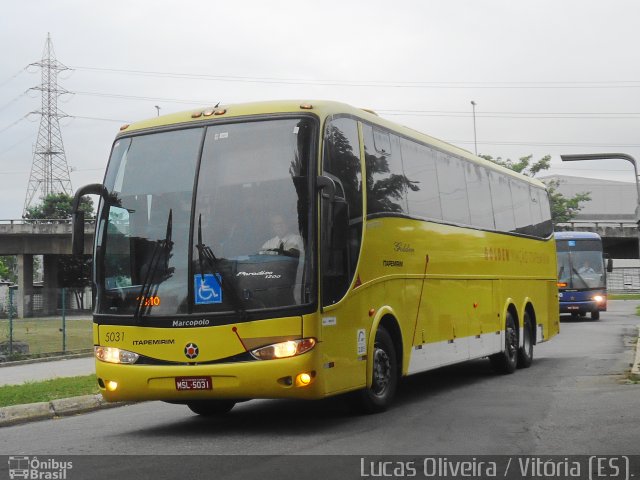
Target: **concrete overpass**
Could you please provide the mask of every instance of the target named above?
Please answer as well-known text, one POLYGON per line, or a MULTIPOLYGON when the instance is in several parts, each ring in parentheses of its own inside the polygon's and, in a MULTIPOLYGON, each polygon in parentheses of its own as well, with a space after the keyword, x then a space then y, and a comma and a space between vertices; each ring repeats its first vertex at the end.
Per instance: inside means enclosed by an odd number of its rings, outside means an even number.
MULTIPOLYGON (((71 239, 72 227, 70 221, 60 220, 22 220, 0 220, 0 256, 6 256, 13 255, 17 256, 18 270, 18 279, 17 302, 19 317, 31 316, 33 307, 32 300, 34 293, 33 270, 33 255, 43 255, 44 285, 48 286, 43 293, 43 315, 55 314, 57 305, 58 277, 57 265, 59 255, 71 255, 71 239)), ((93 223, 86 223, 85 228, 85 252, 90 252, 92 247, 94 234, 94 227, 93 223)))
POLYGON ((638 226, 632 219, 624 220, 581 219, 577 219, 570 222, 559 224, 555 227, 555 231, 577 231, 594 232, 600 235, 603 241, 603 249, 611 258, 620 259, 639 259, 639 235, 638 226))

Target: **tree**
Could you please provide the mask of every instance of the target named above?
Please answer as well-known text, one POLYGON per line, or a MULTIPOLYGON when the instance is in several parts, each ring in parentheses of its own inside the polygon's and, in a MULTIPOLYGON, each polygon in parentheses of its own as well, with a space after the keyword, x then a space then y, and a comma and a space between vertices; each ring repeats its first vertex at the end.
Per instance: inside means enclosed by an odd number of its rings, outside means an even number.
MULTIPOLYGON (((565 197, 558 189, 560 181, 552 179, 541 180, 546 184, 549 194, 550 205, 553 224, 568 222, 574 218, 583 207, 583 203, 592 200, 588 192, 581 192, 570 198, 565 197)), ((488 155, 479 155, 483 158, 497 164, 530 177, 535 177, 537 174, 550 168, 551 155, 547 155, 532 163, 532 159, 533 155, 522 157, 515 163, 509 159, 504 160, 500 157, 494 158, 488 155)))
MULTIPOLYGON (((72 215, 72 207, 73 197, 63 193, 54 193, 46 196, 41 204, 31 207, 27 211, 25 218, 32 219, 70 219, 72 215)), ((89 197, 82 197, 80 204, 80 209, 85 212, 85 218, 89 219, 93 218, 93 200, 89 197)))
MULTIPOLYGON (((91 256, 86 256, 82 259, 78 259, 71 255, 60 255, 58 265, 58 281, 61 286, 71 289, 76 298, 77 303, 80 308, 84 308, 84 289, 91 285, 88 273, 88 263, 91 256)), ((44 220, 69 220, 72 216, 72 207, 73 197, 63 193, 54 193, 45 197, 42 203, 29 208, 25 217, 29 219, 44 220)), ((82 197, 80 204, 80 209, 85 212, 85 218, 90 219, 94 218, 93 209, 93 201, 88 197, 82 197)))
POLYGON ((16 266, 16 256, 0 256, 0 279, 9 281, 13 283, 17 283, 16 266))

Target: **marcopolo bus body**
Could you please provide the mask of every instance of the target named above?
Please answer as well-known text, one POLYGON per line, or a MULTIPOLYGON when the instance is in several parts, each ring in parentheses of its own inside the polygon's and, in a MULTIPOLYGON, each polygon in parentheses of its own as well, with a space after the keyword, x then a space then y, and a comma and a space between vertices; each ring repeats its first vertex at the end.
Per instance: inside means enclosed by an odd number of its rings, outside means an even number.
POLYGON ((607 311, 606 272, 612 270, 611 260, 607 263, 606 270, 601 237, 597 234, 589 232, 556 232, 555 237, 557 246, 559 303, 560 313, 570 313, 574 316, 584 316, 589 312, 593 320, 599 319, 600 311, 607 311))
MULTIPOLYGON (((88 193, 100 195, 93 264, 95 289, 94 336, 97 377, 104 397, 109 401, 157 399, 188 405, 195 412, 206 415, 228 411, 236 402, 253 398, 319 398, 351 391, 365 411, 381 411, 390 404, 399 377, 487 355, 503 373, 531 365, 534 344, 552 338, 559 330, 556 281, 556 255, 545 186, 432 138, 383 120, 371 112, 332 102, 269 102, 216 108, 161 117, 124 127, 115 141, 103 184, 88 185, 77 192, 75 204, 88 193)), ((82 238, 82 213, 75 213, 74 248, 78 253, 82 238)))

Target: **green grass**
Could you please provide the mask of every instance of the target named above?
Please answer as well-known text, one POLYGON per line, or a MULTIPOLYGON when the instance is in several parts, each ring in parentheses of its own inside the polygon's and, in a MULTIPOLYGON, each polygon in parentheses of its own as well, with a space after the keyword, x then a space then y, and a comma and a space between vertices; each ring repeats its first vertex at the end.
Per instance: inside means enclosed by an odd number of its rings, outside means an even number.
MULTIPOLYGON (((13 319, 13 340, 25 342, 29 345, 29 354, 40 354, 50 352, 61 352, 63 348, 62 317, 13 319)), ((65 323, 66 337, 66 351, 75 351, 93 348, 92 329, 92 320, 88 318, 67 318, 65 323)), ((0 320, 0 341, 9 340, 9 320, 0 320)))
POLYGON ((608 297, 609 300, 640 300, 640 294, 609 294, 608 297))
POLYGON ((48 401, 62 398, 99 393, 99 389, 95 374, 83 376, 60 378, 37 382, 28 382, 21 385, 9 385, 0 387, 0 407, 48 401))

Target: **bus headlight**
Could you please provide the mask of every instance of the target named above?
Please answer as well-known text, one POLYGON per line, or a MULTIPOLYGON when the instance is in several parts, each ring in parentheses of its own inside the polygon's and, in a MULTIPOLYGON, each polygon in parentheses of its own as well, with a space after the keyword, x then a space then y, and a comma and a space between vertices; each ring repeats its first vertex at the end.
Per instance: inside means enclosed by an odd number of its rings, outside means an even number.
POLYGON ((591 298, 597 303, 602 303, 606 300, 604 296, 600 295, 596 295, 591 298))
POLYGON ((314 348, 316 342, 315 338, 304 338, 302 339, 292 340, 278 343, 262 347, 255 349, 250 352, 253 357, 259 360, 268 360, 292 357, 302 354, 309 351, 314 348))
POLYGON ((128 351, 112 347, 96 346, 94 347, 95 357, 99 360, 107 363, 124 364, 134 364, 139 359, 139 355, 133 352, 128 351))

